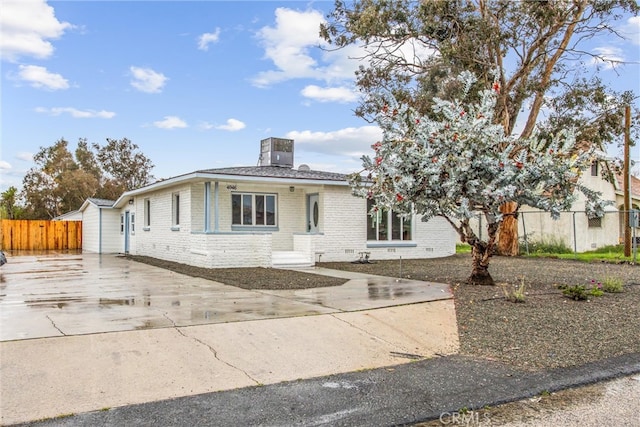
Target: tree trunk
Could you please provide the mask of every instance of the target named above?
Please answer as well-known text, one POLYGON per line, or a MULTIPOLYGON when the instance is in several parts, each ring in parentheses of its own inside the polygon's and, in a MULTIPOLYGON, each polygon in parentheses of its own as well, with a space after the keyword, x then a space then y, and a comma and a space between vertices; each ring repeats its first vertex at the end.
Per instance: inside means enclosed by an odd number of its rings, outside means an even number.
POLYGON ((472 247, 472 271, 471 276, 467 279, 467 283, 473 285, 496 285, 488 270, 489 262, 491 255, 491 245, 488 245, 481 242, 476 242, 472 247))
POLYGON ((497 251, 500 255, 511 256, 515 256, 519 255, 518 224, 516 213, 518 206, 516 202, 506 202, 499 208, 504 217, 499 228, 498 237, 497 251))

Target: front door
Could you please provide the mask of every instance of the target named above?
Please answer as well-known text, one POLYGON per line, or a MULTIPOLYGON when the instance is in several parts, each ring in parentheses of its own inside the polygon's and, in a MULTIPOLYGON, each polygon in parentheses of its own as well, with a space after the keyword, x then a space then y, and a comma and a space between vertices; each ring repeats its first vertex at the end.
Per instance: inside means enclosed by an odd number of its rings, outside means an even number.
POLYGON ((307 220, 308 226, 308 233, 319 233, 319 194, 313 194, 308 196, 307 220))

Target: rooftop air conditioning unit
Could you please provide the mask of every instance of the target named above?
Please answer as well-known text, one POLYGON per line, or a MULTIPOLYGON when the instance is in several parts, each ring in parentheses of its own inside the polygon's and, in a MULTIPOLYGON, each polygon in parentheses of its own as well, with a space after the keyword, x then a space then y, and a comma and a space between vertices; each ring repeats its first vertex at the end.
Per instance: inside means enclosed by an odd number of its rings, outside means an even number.
POLYGON ((294 140, 290 139, 278 138, 270 137, 261 141, 260 166, 274 166, 292 168, 293 166, 293 150, 294 140))

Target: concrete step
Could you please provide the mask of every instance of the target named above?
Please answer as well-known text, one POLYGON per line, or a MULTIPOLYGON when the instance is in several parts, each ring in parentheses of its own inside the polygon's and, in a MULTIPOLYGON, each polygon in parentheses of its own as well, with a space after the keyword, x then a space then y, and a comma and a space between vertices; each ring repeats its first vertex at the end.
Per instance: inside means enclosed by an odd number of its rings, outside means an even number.
POLYGON ((278 251, 272 253, 272 268, 300 268, 311 267, 315 264, 308 259, 307 255, 301 252, 289 251, 278 251))

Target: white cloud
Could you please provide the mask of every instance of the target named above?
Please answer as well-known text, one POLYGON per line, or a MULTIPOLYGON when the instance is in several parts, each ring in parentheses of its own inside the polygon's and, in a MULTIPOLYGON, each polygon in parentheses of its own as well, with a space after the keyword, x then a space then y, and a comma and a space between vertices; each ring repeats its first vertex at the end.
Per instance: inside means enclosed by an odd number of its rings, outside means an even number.
POLYGON ((51 108, 37 107, 35 110, 36 112, 41 113, 48 114, 52 116, 58 116, 65 113, 70 115, 74 118, 97 118, 110 119, 117 115, 113 112, 103 110, 99 111, 93 110, 79 110, 75 108, 71 107, 57 107, 51 108))
POLYGON ((598 47, 593 49, 593 53, 599 56, 599 58, 592 58, 592 64, 597 65, 602 64, 605 69, 612 69, 616 67, 619 63, 624 61, 624 56, 623 51, 619 48, 609 46, 605 47, 598 47))
POLYGON ((44 67, 32 65, 19 65, 19 77, 23 80, 29 82, 32 87, 39 88, 43 88, 51 90, 59 90, 68 89, 69 87, 68 81, 59 74, 51 73, 44 67))
POLYGON ((198 41, 198 49, 201 50, 207 51, 210 44, 218 42, 220 33, 220 28, 216 28, 213 33, 205 33, 199 36, 198 41))
POLYGON ((131 66, 130 71, 133 77, 131 84, 132 86, 140 91, 148 93, 159 93, 165 85, 168 78, 161 73, 159 73, 149 68, 144 68, 131 66))
POLYGON ((346 87, 328 87, 324 88, 314 85, 307 85, 301 92, 302 96, 321 102, 337 102, 344 103, 353 102, 358 99, 358 93, 346 87))
POLYGON ((319 33, 319 24, 325 21, 320 11, 312 10, 301 12, 285 8, 277 8, 275 12, 276 18, 275 27, 263 27, 256 35, 265 49, 265 57, 273 62, 277 69, 259 73, 253 81, 256 86, 264 87, 274 83, 294 78, 316 78, 321 80, 324 76, 316 61, 311 54, 311 49, 316 48, 322 43, 319 33))
MULTIPOLYGON (((321 49, 329 46, 319 35, 319 25, 325 21, 321 12, 312 10, 302 12, 285 8, 277 8, 275 14, 275 25, 264 27, 255 35, 265 50, 265 58, 273 62, 275 69, 261 72, 256 75, 252 82, 255 86, 264 87, 287 80, 302 78, 321 80, 333 86, 337 81, 341 87, 345 81, 354 81, 355 72, 369 53, 384 51, 384 46, 374 40, 368 48, 357 43, 340 49, 321 49)), ((409 40, 402 46, 392 52, 387 52, 387 56, 396 55, 409 62, 419 63, 435 53, 419 40, 409 40)), ((324 99, 325 103, 331 99, 324 99)))
POLYGON ((178 117, 176 116, 164 116, 164 120, 153 122, 153 125, 159 128, 164 129, 169 129, 184 128, 188 127, 187 123, 178 117))
POLYGON ((329 132, 314 132, 309 130, 288 132, 285 137, 295 140, 296 147, 304 151, 341 156, 347 156, 360 157, 364 154, 372 154, 371 145, 382 138, 382 130, 376 126, 363 126, 357 128, 351 127, 329 132))
POLYGON ((0 160, 0 170, 8 170, 12 169, 12 168, 11 164, 3 160, 0 160))
POLYGON ((15 157, 20 160, 29 162, 33 161, 33 153, 27 152, 18 152, 15 157))
POLYGON ((635 17, 630 17, 627 21, 626 25, 621 28, 620 33, 625 37, 629 39, 632 43, 636 45, 640 45, 640 16, 633 16, 635 17))
POLYGON ((225 125, 222 125, 216 126, 216 129, 231 131, 231 132, 240 130, 246 127, 245 123, 236 119, 231 118, 227 120, 225 125))
POLYGON ((39 58, 47 58, 52 55, 54 48, 49 40, 61 37, 66 30, 73 26, 69 23, 59 21, 55 16, 54 9, 43 0, 32 0, 28 1, 20 0, 2 1, 2 13, 0 13, 0 55, 4 60, 14 61, 23 56, 27 56, 39 58))

